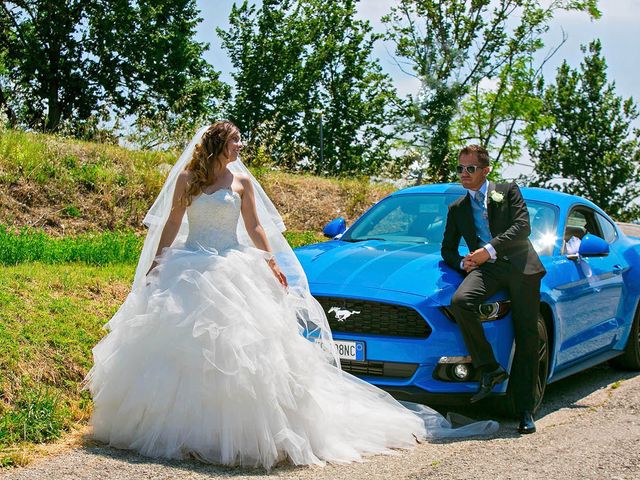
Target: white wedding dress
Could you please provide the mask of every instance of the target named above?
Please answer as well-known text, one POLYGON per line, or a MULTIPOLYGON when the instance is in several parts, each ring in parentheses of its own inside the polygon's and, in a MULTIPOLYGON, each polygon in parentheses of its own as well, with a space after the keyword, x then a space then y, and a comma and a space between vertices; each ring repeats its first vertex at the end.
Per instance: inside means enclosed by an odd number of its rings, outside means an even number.
POLYGON ((390 449, 414 447, 416 440, 436 435, 457 436, 495 431, 495 421, 452 430, 446 419, 426 406, 416 407, 417 413, 400 404, 386 393, 344 372, 328 360, 321 347, 301 335, 291 300, 266 263, 266 252, 239 244, 236 229, 240 215, 241 198, 237 193, 225 189, 196 197, 187 209, 189 232, 185 243, 165 249, 155 270, 148 276, 148 286, 134 291, 106 327, 111 330, 94 349, 94 365, 86 380, 95 402, 92 422, 95 438, 113 446, 133 450, 150 457, 181 458, 189 456, 217 464, 271 467, 285 458, 296 465, 359 461, 364 454, 389 453, 390 449))

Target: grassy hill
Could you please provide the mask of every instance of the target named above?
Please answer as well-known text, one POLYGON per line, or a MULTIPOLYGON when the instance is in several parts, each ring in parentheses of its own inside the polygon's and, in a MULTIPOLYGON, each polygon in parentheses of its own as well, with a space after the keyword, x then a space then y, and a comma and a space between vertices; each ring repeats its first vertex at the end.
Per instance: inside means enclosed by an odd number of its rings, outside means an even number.
MULTIPOLYGON (((56 235, 109 230, 131 229, 140 233, 143 229, 141 221, 160 189, 167 173, 177 158, 178 153, 132 151, 118 146, 77 141, 46 135, 9 130, 0 130, 0 224, 15 226, 33 226, 56 235)), ((337 216, 343 216, 349 221, 358 216, 369 206, 392 190, 390 186, 370 185, 367 179, 330 179, 279 172, 265 168, 252 169, 280 211, 290 231, 319 231, 325 223, 337 216)))
MULTIPOLYGON (((81 383, 91 365, 91 349, 106 332, 101 328, 115 312, 128 293, 144 232, 141 220, 156 196, 177 154, 133 151, 118 146, 89 143, 18 131, 0 130, 0 467, 27 463, 38 444, 52 441, 87 423, 91 410, 91 400, 81 383)), ((371 186, 366 179, 328 179, 284 173, 263 168, 253 170, 281 212, 288 227, 287 238, 294 246, 323 238, 318 233, 325 223, 338 215, 351 220, 392 189, 387 186, 371 186)))

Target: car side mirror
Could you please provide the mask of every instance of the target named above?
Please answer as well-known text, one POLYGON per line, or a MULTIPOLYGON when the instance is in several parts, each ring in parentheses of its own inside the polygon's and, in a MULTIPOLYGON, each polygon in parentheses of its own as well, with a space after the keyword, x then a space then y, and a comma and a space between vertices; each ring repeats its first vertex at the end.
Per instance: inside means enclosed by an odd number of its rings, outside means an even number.
POLYGON ((326 237, 333 238, 344 233, 346 230, 346 222, 343 217, 339 217, 326 224, 323 229, 323 233, 326 237))
POLYGON ((603 239, 595 235, 591 234, 586 234, 582 239, 578 251, 579 255, 585 257, 604 256, 608 255, 610 251, 609 244, 603 239))

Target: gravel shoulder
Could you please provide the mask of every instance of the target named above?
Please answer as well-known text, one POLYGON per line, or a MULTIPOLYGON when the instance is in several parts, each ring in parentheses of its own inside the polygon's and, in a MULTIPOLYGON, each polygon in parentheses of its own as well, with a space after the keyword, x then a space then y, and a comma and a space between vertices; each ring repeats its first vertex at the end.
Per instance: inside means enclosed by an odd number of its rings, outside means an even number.
MULTIPOLYGON (((26 467, 0 471, 0 480, 37 479, 50 480, 75 479, 97 480, 102 479, 204 479, 229 478, 258 480, 263 478, 294 479, 456 479, 540 479, 544 478, 581 479, 636 479, 640 474, 640 375, 636 372, 621 372, 606 366, 599 366, 550 385, 537 421, 538 433, 521 437, 515 432, 516 422, 502 418, 499 433, 490 437, 419 444, 413 451, 400 451, 395 455, 370 457, 366 462, 346 465, 328 465, 324 467, 303 467, 281 466, 270 471, 225 468, 202 464, 195 461, 156 461, 93 443, 88 435, 72 449, 40 458, 26 467)), ((470 410, 462 413, 480 418, 491 416, 489 412, 470 410)))

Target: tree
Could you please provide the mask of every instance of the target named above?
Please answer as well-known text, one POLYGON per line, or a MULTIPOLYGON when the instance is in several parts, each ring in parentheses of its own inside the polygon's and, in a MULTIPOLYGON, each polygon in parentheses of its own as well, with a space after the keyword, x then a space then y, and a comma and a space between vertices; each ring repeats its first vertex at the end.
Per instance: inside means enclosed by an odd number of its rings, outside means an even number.
MULTIPOLYGON (((453 179, 452 165, 455 160, 449 153, 453 141, 452 128, 463 101, 470 92, 477 91, 483 80, 502 75, 505 79, 516 73, 523 60, 531 57, 542 45, 540 37, 548 29, 548 22, 558 9, 586 10, 594 17, 598 17, 597 0, 553 0, 542 7, 537 0, 452 0, 445 2, 437 0, 401 0, 382 20, 390 26, 386 37, 395 43, 398 62, 405 72, 417 77, 421 83, 421 91, 416 95, 411 95, 399 110, 400 122, 399 134, 405 138, 409 137, 408 145, 423 152, 422 156, 428 161, 426 168, 427 177, 433 181, 447 181, 453 179)), ((501 97, 508 92, 498 90, 493 99, 487 97, 483 100, 490 109, 492 105, 503 107, 516 104, 503 101, 501 97)))
POLYGON ((390 79, 383 73, 377 61, 371 58, 374 43, 379 37, 373 34, 369 23, 355 19, 357 0, 342 0, 331 2, 316 0, 265 0, 259 9, 245 1, 242 5, 233 8, 230 17, 231 28, 227 31, 218 31, 232 60, 236 90, 230 114, 249 138, 250 146, 266 145, 277 164, 290 168, 300 167, 301 162, 316 173, 334 175, 352 173, 367 174, 376 173, 388 158, 389 145, 388 136, 383 129, 388 122, 387 105, 395 98, 390 79), (321 118, 324 136, 322 155, 320 151, 320 122, 321 118))
POLYGON ((640 130, 632 128, 632 122, 638 118, 638 112, 632 98, 623 99, 615 94, 615 83, 608 83, 606 71, 607 65, 601 51, 601 42, 595 39, 588 47, 582 47, 585 57, 578 70, 571 69, 566 61, 558 68, 555 83, 545 90, 544 107, 554 119, 553 125, 539 133, 541 139, 532 143, 530 152, 535 164, 533 185, 555 188, 573 194, 584 196, 608 211, 613 216, 620 220, 639 219, 640 208, 630 202, 640 197, 640 130))
POLYGON ((461 101, 460 110, 451 125, 451 134, 450 149, 457 150, 470 143, 481 144, 488 149, 494 167, 506 163, 512 163, 521 158, 522 151, 538 130, 548 125, 552 120, 543 107, 543 100, 541 92, 543 88, 542 65, 533 68, 531 59, 523 56, 512 61, 505 65, 493 80, 494 84, 491 88, 484 88, 479 84, 475 85, 461 101))
POLYGON ((208 45, 194 41, 195 28, 199 20, 195 0, 161 0, 154 2, 139 2, 131 0, 20 0, 3 2, 0 8, 0 24, 3 28, 0 49, 5 51, 5 71, 1 72, 0 84, 2 108, 14 112, 17 123, 32 128, 47 131, 58 131, 64 128, 77 135, 82 135, 85 127, 114 116, 133 116, 135 121, 154 118, 197 117, 210 114, 218 108, 216 100, 225 96, 226 91, 213 68, 203 60, 202 55, 208 45))
POLYGON ((285 151, 276 155, 279 163, 288 164, 295 161, 286 157, 292 152, 293 139, 290 132, 299 128, 299 106, 296 106, 295 89, 311 88, 309 78, 300 75, 304 48, 304 38, 299 35, 300 31, 295 18, 300 8, 293 8, 292 0, 265 0, 260 9, 245 0, 240 6, 233 5, 229 18, 230 27, 226 30, 217 30, 234 68, 232 75, 235 82, 234 98, 229 107, 229 116, 237 124, 249 143, 249 150, 257 148, 256 143, 263 147, 279 149, 284 137, 285 151), (291 88, 295 94, 291 98, 291 88))

